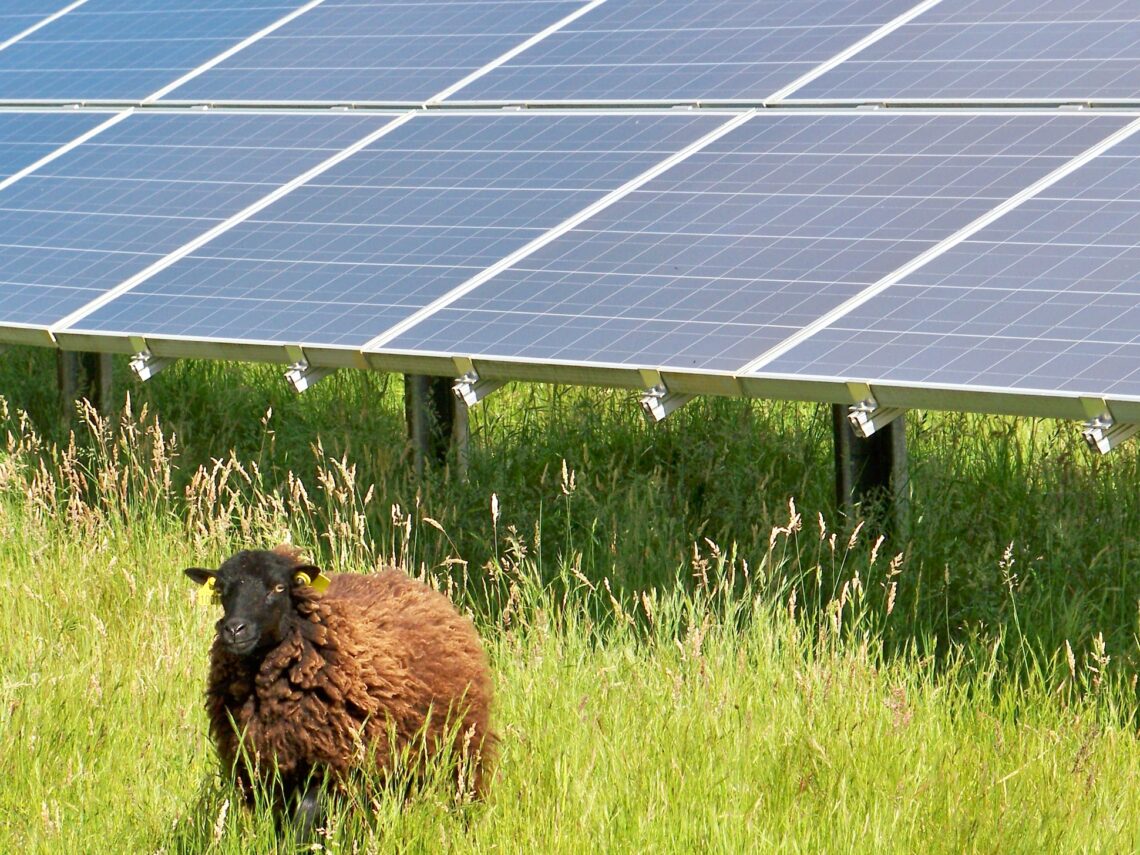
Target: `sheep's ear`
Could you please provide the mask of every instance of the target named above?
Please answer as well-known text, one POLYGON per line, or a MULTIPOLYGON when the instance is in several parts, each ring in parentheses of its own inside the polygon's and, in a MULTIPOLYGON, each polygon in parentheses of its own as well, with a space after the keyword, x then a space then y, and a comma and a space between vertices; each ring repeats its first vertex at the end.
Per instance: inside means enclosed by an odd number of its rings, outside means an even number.
POLYGON ((328 586, 330 581, 320 568, 311 564, 304 564, 293 567, 293 578, 295 585, 313 587, 318 593, 323 593, 328 586))
POLYGON ((186 576, 199 585, 206 585, 212 580, 216 578, 216 572, 203 568, 194 567, 183 570, 186 576))
POLYGON ((203 568, 187 568, 183 571, 189 578, 201 586, 197 593, 197 600, 199 604, 204 606, 215 605, 220 605, 221 601, 216 586, 217 572, 203 568))

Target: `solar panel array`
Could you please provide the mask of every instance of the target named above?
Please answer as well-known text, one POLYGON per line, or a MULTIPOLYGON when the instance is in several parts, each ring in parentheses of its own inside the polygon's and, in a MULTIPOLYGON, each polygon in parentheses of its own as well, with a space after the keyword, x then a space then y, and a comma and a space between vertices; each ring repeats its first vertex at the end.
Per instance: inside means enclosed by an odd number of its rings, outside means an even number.
POLYGON ((794 0, 687 0, 607 2, 472 84, 464 94, 465 98, 507 102, 702 101, 750 100, 759 102, 915 6, 913 0, 833 0, 829 2, 801 2, 794 0))
POLYGON ((0 45, 27 30, 41 23, 47 15, 55 13, 66 6, 65 2, 59 2, 54 8, 40 0, 9 0, 0 10, 0 45))
POLYGON ((51 154, 114 115, 108 112, 12 112, 0 111, 0 150, 5 155, 0 162, 0 180, 6 180, 51 154))
POLYGON ((86 331, 168 337, 182 335, 238 341, 288 341, 313 345, 357 347, 650 167, 668 154, 724 122, 724 117, 701 115, 506 115, 436 113, 418 116, 75 324, 86 331))
POLYGON ((535 34, 582 8, 576 0, 477 2, 434 2, 374 3, 363 0, 328 0, 197 78, 173 90, 166 100, 202 100, 210 102, 292 102, 417 103, 426 101, 535 34))
POLYGON ((548 360, 613 363, 692 371, 732 372, 864 289, 1125 124, 1121 117, 940 116, 848 113, 763 113, 451 305, 393 342, 392 347, 548 360))
POLYGON ((324 116, 281 114, 254 117, 240 114, 150 112, 130 116, 4 189, 0 206, 0 240, 3 246, 3 290, 0 294, 0 314, 7 323, 47 327, 134 276, 296 176, 385 123, 386 118, 373 115, 324 116))
POLYGON ((1136 102, 1140 94, 1140 5, 1128 0, 1083 0, 1075 3, 1056 0, 1004 0, 961 0, 939 4, 797 92, 795 97, 804 99, 870 101, 1057 101, 1136 102))
POLYGON ((98 100, 141 101, 299 6, 290 0, 269 0, 251 5, 240 0, 141 0, 90 0, 0 51, 0 101, 81 101, 98 100))
POLYGON ((659 377, 676 390, 851 401, 867 390, 895 403, 1072 415, 1105 405, 1140 420, 1140 13, 1124 0, 589 0, 257 0, 13 2, 0 13, 0 340, 165 355, 237 356, 455 373, 470 363, 486 375, 634 385, 659 377))
POLYGON ((831 375, 843 371, 891 382, 985 386, 1018 390, 1081 393, 1094 389, 1109 397, 1140 397, 1140 248, 1136 241, 1140 210, 1140 139, 1132 137, 1064 178, 1048 189, 911 274, 769 366, 775 371, 831 375))

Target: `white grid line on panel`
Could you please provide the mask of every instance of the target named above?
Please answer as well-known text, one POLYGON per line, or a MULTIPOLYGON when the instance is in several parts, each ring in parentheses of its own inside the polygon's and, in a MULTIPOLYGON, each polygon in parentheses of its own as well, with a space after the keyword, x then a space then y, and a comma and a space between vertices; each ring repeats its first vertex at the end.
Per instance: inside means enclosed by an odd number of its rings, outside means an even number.
POLYGON ((129 108, 121 112, 116 113, 108 119, 69 142, 15 173, 0 182, 0 191, 6 188, 27 175, 33 173, 45 165, 53 161, 81 145, 116 124, 127 118, 135 109, 129 108))
MULTIPOLYGON (((1072 214, 1063 228, 1077 232, 1101 229, 1093 220, 1124 199, 1081 194, 1067 196, 1041 195, 1037 200, 1050 203, 1014 234, 1024 235, 1043 225, 1049 238, 1029 240, 972 240, 963 245, 975 247, 975 257, 989 261, 985 271, 997 280, 1010 273, 1019 279, 1016 285, 995 285, 969 277, 961 285, 948 278, 933 284, 897 283, 889 293, 903 300, 882 316, 885 324, 875 326, 874 344, 867 348, 864 359, 851 368, 873 366, 879 354, 903 341, 924 338, 926 345, 908 344, 916 356, 935 348, 946 350, 948 361, 925 373, 929 379, 947 372, 974 373, 975 377, 1006 375, 1010 388, 1025 388, 1054 364, 1060 374, 1073 371, 1082 360, 1088 370, 1102 360, 1114 358, 1134 345, 1138 290, 1133 279, 1125 289, 1117 285, 1121 273, 1110 273, 1101 287, 1094 287, 1099 270, 1122 263, 1132 267, 1128 258, 1138 248, 1136 243, 1056 241, 1051 216, 1067 207, 1072 214), (922 320, 896 318, 896 313, 915 300, 934 300, 949 306, 969 301, 977 295, 985 295, 968 317, 959 313, 954 320, 943 320, 937 307, 925 313, 922 320), (1086 268, 1077 288, 1048 285, 1053 273, 1071 263, 1085 249, 1100 263, 1086 268), (1051 265, 1037 267, 1029 277, 1016 275, 1024 256, 992 256, 1004 248, 1022 248, 1038 262, 1048 250, 1065 249, 1051 265), (1001 346, 994 362, 983 370, 956 367, 959 360, 968 360, 974 348, 984 345, 1001 346), (1016 366, 1025 364, 1023 348, 1043 343, 1065 345, 1051 354, 1038 350, 1032 372, 1016 366), (1091 345, 1101 354, 1082 353, 1082 347, 1091 345), (1126 325, 1118 323, 1131 315, 1126 325)), ((832 330, 851 334, 844 340, 820 350, 811 364, 823 366, 837 349, 855 342, 866 329, 857 324, 837 324, 832 330)), ((912 375, 917 371, 912 357, 894 355, 877 360, 912 375)), ((1133 203, 1127 216, 1115 213, 1118 229, 1140 219, 1133 203)), ((1098 190, 1117 170, 1097 182, 1098 190)), ((1126 175, 1121 186, 1134 186, 1126 175)))
MULTIPOLYGON (((625 364, 636 367, 638 358, 662 367, 660 355, 650 355, 654 344, 637 341, 643 327, 650 342, 662 342, 660 323, 731 327, 778 328, 779 335, 771 335, 751 353, 775 344, 804 324, 813 321, 828 307, 809 311, 806 303, 819 297, 811 284, 836 283, 819 264, 809 267, 794 261, 836 241, 851 243, 851 235, 840 235, 835 230, 851 228, 851 216, 827 229, 813 227, 811 235, 797 239, 783 230, 768 231, 761 223, 736 227, 737 217, 746 213, 748 192, 713 192, 723 225, 712 231, 697 227, 703 218, 694 213, 693 227, 677 231, 653 227, 660 222, 653 208, 672 210, 681 202, 659 206, 660 198, 680 191, 638 191, 617 204, 623 211, 616 219, 624 223, 643 220, 638 211, 646 210, 652 222, 639 229, 614 229, 612 219, 594 228, 588 223, 576 230, 585 246, 592 236, 612 238, 595 244, 585 258, 571 247, 574 262, 560 263, 568 258, 546 259, 537 266, 521 262, 512 269, 520 275, 486 303, 478 305, 478 291, 467 298, 476 304, 444 311, 427 340, 439 343, 449 338, 448 329, 467 330, 450 339, 456 352, 507 355, 497 345, 506 344, 515 336, 542 350, 556 347, 559 353, 580 352, 578 339, 589 338, 599 331, 549 324, 550 318, 606 320, 621 325, 622 338, 634 351, 625 364), (517 321, 504 326, 493 342, 488 335, 476 335, 477 342, 467 337, 479 316, 487 320, 487 330, 495 318, 517 321), (611 270, 608 251, 620 247, 621 264, 639 265, 639 258, 644 257, 653 270, 633 272, 611 270), (598 291, 614 292, 614 279, 624 280, 618 289, 626 294, 619 310, 605 294, 582 297, 598 279, 598 291), (746 310, 742 303, 751 282, 775 285, 769 294, 759 293, 746 309, 752 321, 745 321, 746 310), (699 299, 697 314, 682 320, 678 314, 699 289, 708 297, 699 299), (706 255, 699 247, 707 237, 725 242, 717 254, 706 255), (751 262, 736 251, 749 242, 763 241, 765 246, 751 246, 751 262), (760 272, 775 263, 781 273, 767 278, 760 272), (705 263, 714 269, 705 275, 694 272, 696 263, 705 263), (778 263, 768 249, 787 250, 778 263), (792 274, 786 274, 784 262, 794 262, 798 269, 792 274), (628 238, 647 238, 643 245, 629 243, 628 238), (787 299, 775 309, 771 304, 775 298, 787 299), (740 214, 723 219, 733 208, 739 209, 740 214), (601 315, 603 302, 613 314, 601 315), (667 257, 658 251, 668 247, 672 254, 667 257), (547 328, 544 337, 529 339, 547 328), (727 264, 717 262, 725 252, 727 264), (682 283, 693 284, 694 288, 679 287, 682 283), (521 306, 520 301, 531 304, 528 309, 521 306), (742 204, 732 204, 738 196, 742 204)), ((835 297, 835 304, 871 285, 894 266, 935 244, 951 227, 934 236, 916 237, 912 227, 900 234, 902 225, 919 228, 925 221, 921 214, 915 219, 910 205, 903 205, 886 224, 893 233, 879 237, 867 234, 859 238, 863 261, 872 263, 882 252, 901 251, 904 244, 918 239, 922 243, 891 265, 879 264, 880 273, 851 277, 835 297)), ((821 217, 832 218, 833 205, 815 205, 820 200, 851 200, 851 194, 827 193, 787 194, 778 191, 791 179, 779 165, 769 163, 770 181, 761 174, 753 176, 753 195, 761 188, 766 199, 784 198, 791 202, 785 214, 804 204, 810 206, 801 226, 806 227, 821 217)), ((956 219, 963 226, 1014 191, 985 192, 989 180, 974 193, 936 197, 950 206, 941 213, 953 213, 958 201, 973 202, 973 212, 956 219)), ((967 151, 948 158, 955 162, 976 161, 980 170, 991 169, 996 160, 1012 158, 1008 151, 976 154, 967 151)), ((905 170, 930 158, 935 166, 947 156, 935 156, 922 151, 887 156, 905 170)), ((1067 162, 1090 144, 1086 140, 1079 149, 1070 145, 1067 152, 1046 157, 1052 164, 1035 172, 1041 176, 1067 162)), ((858 163, 851 163, 844 174, 831 176, 829 184, 857 179, 858 163)), ((730 360, 727 352, 712 354, 700 343, 701 359, 730 360)), ((732 186, 736 172, 726 165, 718 173, 727 185, 732 186)), ((929 197, 904 193, 897 198, 922 202, 929 197)), ((608 354, 616 353, 617 342, 611 338, 603 349, 608 354)), ((893 197, 858 193, 858 198, 873 200, 893 197)), ((969 186, 974 168, 959 171, 969 186)), ((827 169, 834 160, 821 157, 817 166, 827 169)), ((834 265, 836 255, 829 251, 823 265, 834 265)), ((728 362, 732 370, 750 355, 742 354, 739 361, 728 362)), ((702 187, 698 195, 705 200, 711 192, 702 187)), ((835 129, 829 139, 844 133, 844 126, 835 129)), ((1038 155, 1029 155, 1014 160, 1020 164, 1038 155)), ((865 124, 881 121, 864 114, 865 124)), ((785 156, 794 160, 803 153, 789 153, 785 156)), ((592 363, 600 352, 584 357, 592 363)), ((680 350, 677 356, 693 356, 686 350, 680 350)), ((1030 183, 1031 177, 1017 184, 1018 188, 1030 183)), ((909 130, 922 134, 925 125, 909 130)), ((736 160, 736 171, 747 167, 736 160)), ((926 168, 913 180, 922 180, 926 168)), ((1093 139, 1102 138, 1105 132, 1101 130, 1093 139)), ((813 169, 802 177, 808 182, 813 169)), ((739 331, 726 338, 740 338, 739 331)), ((756 120, 773 116, 770 111, 756 120)))
MULTIPOLYGON (((437 193, 424 200, 409 199, 405 196, 385 199, 383 208, 374 206, 379 197, 375 194, 347 198, 343 193, 324 193, 320 207, 308 207, 316 219, 303 221, 305 225, 317 225, 317 230, 306 230, 303 243, 305 256, 298 257, 299 236, 288 248, 277 247, 269 252, 249 252, 248 245, 243 255, 235 256, 223 251, 219 254, 216 247, 249 226, 255 234, 262 226, 288 225, 288 221, 278 221, 275 217, 253 218, 225 238, 214 242, 205 252, 192 255, 186 261, 202 260, 211 267, 210 281, 227 281, 226 270, 232 263, 240 266, 247 262, 275 264, 284 261, 292 271, 307 266, 318 269, 339 266, 357 273, 367 268, 398 273, 395 277, 387 277, 373 289, 362 282, 336 286, 337 298, 321 297, 309 291, 310 298, 299 297, 295 290, 287 296, 275 287, 253 297, 266 308, 256 319, 258 323, 272 322, 279 314, 295 314, 301 308, 311 331, 307 335, 331 331, 330 324, 339 326, 348 317, 344 311, 336 311, 334 317, 322 312, 331 307, 344 308, 351 305, 349 299, 362 299, 374 307, 381 305, 398 309, 407 305, 407 312, 414 311, 451 287, 477 274, 488 265, 497 262, 516 247, 540 236, 563 219, 586 205, 586 201, 580 201, 569 207, 559 204, 563 211, 556 217, 535 221, 533 225, 519 224, 503 229, 493 223, 520 218, 511 216, 514 210, 522 211, 535 203, 536 197, 514 181, 484 185, 488 169, 493 173, 501 172, 504 179, 511 173, 498 167, 512 155, 526 155, 520 163, 518 156, 509 159, 526 174, 539 174, 528 165, 544 154, 570 155, 611 151, 618 154, 627 150, 620 145, 612 150, 613 142, 602 144, 589 134, 584 135, 573 145, 558 144, 557 148, 549 149, 540 142, 554 126, 545 120, 519 112, 503 114, 470 111, 465 114, 436 114, 424 120, 425 125, 435 122, 447 124, 457 116, 478 117, 480 125, 486 125, 489 118, 495 123, 519 123, 524 128, 530 126, 536 144, 526 141, 509 147, 502 145, 487 145, 487 140, 477 144, 472 137, 473 148, 460 159, 449 158, 444 176, 468 174, 471 190, 479 192, 477 208, 465 203, 464 213, 478 221, 478 225, 453 222, 455 213, 452 207, 439 208, 435 203, 437 193), (358 225, 367 227, 378 218, 389 221, 389 225, 396 225, 387 214, 396 210, 416 221, 412 231, 422 236, 422 232, 456 233, 454 252, 445 263, 434 265, 423 260, 422 254, 424 247, 418 238, 410 243, 397 235, 392 243, 382 250, 383 259, 372 260, 360 258, 363 245, 358 235, 353 240, 354 246, 347 247, 335 237, 342 220, 359 221, 358 225), (436 267, 446 276, 449 270, 453 273, 442 286, 434 286, 435 279, 416 281, 415 273, 436 267), (513 232, 518 239, 511 242, 510 248, 487 247, 488 232, 496 232, 509 236, 513 232), (508 192, 497 200, 483 191, 498 191, 508 192), (334 229, 329 233, 318 226, 325 221, 334 229), (323 316, 326 326, 313 330, 323 316), (404 270, 412 274, 407 280, 403 280, 404 270), (362 202, 367 205, 367 211, 359 207, 362 202), (455 254, 463 255, 464 259, 455 259, 455 254), (356 217, 358 211, 367 215, 356 217), (391 296, 381 298, 391 291, 391 296)), ((552 189, 558 195, 567 192, 577 195, 585 191, 593 198, 598 198, 687 144, 693 139, 693 134, 685 133, 685 141, 672 144, 671 139, 672 130, 650 138, 654 147, 633 146, 628 152, 640 161, 633 170, 628 169, 628 156, 623 156, 620 163, 609 161, 606 168, 598 169, 599 164, 584 162, 573 156, 569 162, 574 167, 562 176, 572 184, 552 189), (595 192, 590 188, 599 181, 604 183, 595 192), (588 177, 586 184, 576 183, 576 179, 588 177)), ((161 317, 164 324, 177 326, 179 308, 173 306, 183 295, 178 286, 165 287, 153 280, 133 293, 145 292, 143 298, 163 297, 170 305, 155 308, 141 320, 148 321, 153 317, 161 317)), ((305 190, 324 190, 361 186, 342 173, 330 181, 318 180, 310 183, 305 190)), ((361 329, 360 341, 366 341, 395 322, 395 318, 371 323, 371 329, 361 329)), ((561 114, 562 118, 573 119, 576 126, 585 115, 594 119, 603 118, 605 114, 570 111, 561 114)), ((234 317, 220 307, 204 318, 206 323, 216 316, 219 323, 226 324, 234 317)), ((410 147, 406 141, 386 150, 401 153, 402 158, 421 150, 419 146, 410 147)), ((691 126, 687 116, 672 114, 681 124, 675 131, 683 133, 683 128, 691 126)), ((421 174, 424 164, 413 158, 409 165, 415 175, 421 174)), ((202 293, 202 289, 197 289, 196 296, 206 300, 216 298, 219 293, 202 293)), ((734 114, 721 113, 718 124, 734 114)), ((464 145, 452 154, 460 154, 468 146, 464 145)), ((430 185, 440 185, 439 181, 428 180, 430 185)), ((579 131, 584 131, 589 125, 579 125, 579 131)), ((353 222, 346 222, 347 229, 352 230, 353 222)), ((655 125, 661 126, 662 113, 655 125)), ((161 273, 157 278, 159 283, 164 281, 161 273)), ((337 335, 352 332, 342 329, 337 335)), ((388 243, 381 237, 378 242, 388 243)), ((451 187, 450 180, 444 185, 451 187)), ((377 222, 383 228, 384 222, 377 222)))
POLYGON ((1135 26, 1140 20, 1136 15, 1087 14, 1076 17, 1059 12, 1002 17, 1003 4, 991 5, 980 15, 975 10, 949 9, 941 20, 913 22, 883 47, 882 55, 854 60, 849 66, 848 80, 837 79, 832 90, 842 93, 834 97, 817 95, 807 101, 851 103, 870 99, 887 103, 1037 101, 1051 104, 1068 100, 1135 101, 1135 73, 1137 41, 1135 26), (879 77, 870 72, 881 70, 879 77))
POLYGON ((206 101, 286 106, 290 103, 325 103, 403 107, 422 106, 474 81, 579 16, 602 0, 549 0, 535 4, 506 0, 490 3, 453 5, 469 10, 457 12, 440 2, 435 10, 417 11, 416 4, 325 4, 294 26, 277 33, 164 99, 166 103, 206 101), (333 18, 343 20, 354 11, 376 18, 372 23, 365 22, 360 35, 329 35, 333 18), (531 35, 541 24, 531 19, 537 13, 544 22, 568 8, 573 12, 535 36, 531 35), (386 97, 374 87, 378 79, 383 81, 404 97, 386 97), (397 44, 383 53, 373 52, 369 45, 375 39, 397 44), (386 6, 401 11, 391 26, 385 14, 386 6), (482 26, 468 32, 463 25, 477 18, 482 26), (274 76, 267 90, 265 78, 274 76))
POLYGON ((556 22, 490 62, 428 99, 428 104, 441 102, 473 82, 513 59, 517 56, 578 19, 606 1, 607 0, 593 0, 571 14, 556 22))
POLYGON ((871 33, 846 49, 771 95, 767 100, 771 102, 778 102, 787 98, 796 91, 900 28, 921 15, 929 9, 939 4, 942 0, 927 0, 871 33))
POLYGON ((5 49, 43 28, 74 9, 85 4, 88 0, 77 0, 19 33, 0 43, 0 51, 5 49))
POLYGON ((1140 118, 1108 137, 1064 165, 1007 200, 876 283, 840 305, 797 333, 742 367, 738 373, 742 375, 753 374, 824 329, 828 328, 860 306, 955 246, 961 243, 1010 211, 1052 186, 1065 177, 1140 130, 1140 118))
POLYGON ((415 117, 416 112, 407 112, 386 123, 357 142, 337 153, 263 197, 259 200, 173 252, 167 255, 117 286, 54 324, 48 330, 53 333, 74 326, 77 322, 108 303, 130 291, 135 287, 259 212, 299 187, 304 185, 415 117))
POLYGON ((325 0, 309 0, 311 1, 255 33, 150 95, 140 103, 147 104, 157 101, 184 84, 206 72, 258 41, 314 8, 322 4, 325 0))
MULTIPOLYGON (((620 2, 587 21, 588 25, 600 21, 600 25, 566 30, 557 34, 558 48, 554 56, 524 57, 506 67, 513 81, 493 96, 475 96, 477 102, 548 104, 637 104, 710 103, 754 105, 777 83, 769 79, 786 68, 808 71, 858 37, 847 31, 871 32, 882 18, 836 23, 831 19, 809 23, 803 20, 804 4, 792 0, 764 5, 767 17, 747 16, 748 4, 723 0, 707 2, 638 4, 637 14, 623 12, 620 2), (706 25, 703 7, 726 7, 722 26, 706 25), (794 56, 768 57, 771 50, 786 50, 789 42, 799 47, 794 56), (713 91, 719 86, 734 86, 732 95, 717 98, 713 91), (829 34, 840 36, 826 49, 818 43, 829 34), (693 25, 689 9, 701 9, 699 25, 693 25), (670 77, 681 76, 680 91, 667 85, 670 77), (527 87, 521 86, 517 75, 530 73, 527 87), (773 23, 791 11, 798 13, 786 22, 773 23), (598 39, 604 44, 604 57, 595 54, 598 39), (671 90, 667 96, 659 90, 662 85, 671 90), (623 44, 613 43, 623 36, 623 44)), ((502 78, 489 80, 492 92, 502 78)), ((865 10, 866 17, 873 16, 874 8, 865 10)), ((790 69, 782 77, 796 73, 790 69)))
POLYGON ((491 266, 366 343, 361 351, 379 348, 406 332, 424 320, 434 315, 504 270, 508 269, 591 217, 595 215, 747 121, 756 113, 751 110, 729 120, 718 128, 600 199, 491 266))

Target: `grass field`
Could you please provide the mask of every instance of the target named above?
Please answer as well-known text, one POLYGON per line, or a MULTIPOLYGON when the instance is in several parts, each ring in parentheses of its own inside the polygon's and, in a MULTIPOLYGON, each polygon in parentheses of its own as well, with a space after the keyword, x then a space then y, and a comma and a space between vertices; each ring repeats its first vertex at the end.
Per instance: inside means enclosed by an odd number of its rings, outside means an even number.
POLYGON ((77 416, 70 435, 55 419, 52 354, 15 348, 0 359, 0 390, 6 398, 0 477, 0 852, 259 852, 275 847, 270 816, 238 807, 210 752, 201 700, 214 613, 196 604, 181 567, 219 561, 235 549, 291 539, 333 569, 362 570, 395 559, 444 589, 476 619, 492 655, 503 752, 493 795, 485 805, 457 805, 442 783, 405 803, 390 799, 338 808, 322 846, 329 851, 1124 852, 1140 848, 1137 718, 1140 600, 1140 471, 1134 442, 1101 460, 1083 449, 1075 425, 947 414, 911 414, 911 528, 892 541, 881 541, 874 521, 841 520, 832 509, 830 430, 825 407, 702 399, 655 427, 643 425, 630 393, 525 386, 505 388, 474 412, 470 476, 463 482, 442 469, 415 481, 405 459, 400 378, 341 372, 298 398, 287 393, 277 368, 181 362, 144 386, 122 380, 131 402, 107 423, 77 416))

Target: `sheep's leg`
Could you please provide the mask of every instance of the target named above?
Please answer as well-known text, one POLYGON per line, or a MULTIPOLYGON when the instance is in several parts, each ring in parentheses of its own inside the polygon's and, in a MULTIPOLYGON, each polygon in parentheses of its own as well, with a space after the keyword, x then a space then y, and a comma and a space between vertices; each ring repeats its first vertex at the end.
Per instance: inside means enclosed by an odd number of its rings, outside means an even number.
POLYGON ((320 788, 318 782, 311 782, 298 801, 294 816, 296 836, 299 843, 308 843, 313 841, 317 831, 324 819, 324 812, 319 797, 320 788))

